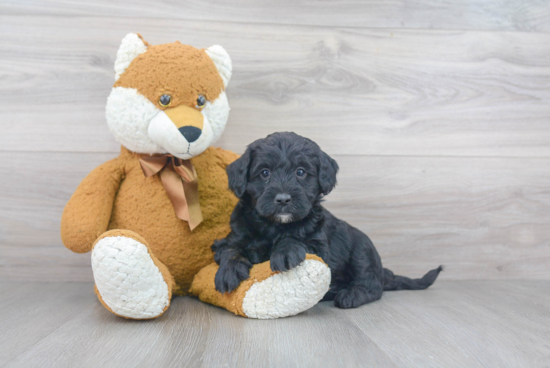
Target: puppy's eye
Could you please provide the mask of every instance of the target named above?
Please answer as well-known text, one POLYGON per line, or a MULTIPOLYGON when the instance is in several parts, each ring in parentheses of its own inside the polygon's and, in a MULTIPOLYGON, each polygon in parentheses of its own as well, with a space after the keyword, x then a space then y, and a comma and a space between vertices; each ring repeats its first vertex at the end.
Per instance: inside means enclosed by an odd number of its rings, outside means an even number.
POLYGON ((306 171, 304 169, 300 168, 298 170, 297 168, 296 175, 299 177, 304 177, 306 175, 306 171))
POLYGON ((202 108, 204 107, 206 103, 206 99, 203 95, 199 95, 197 99, 197 103, 196 107, 198 108, 202 108))
POLYGON ((161 96, 159 100, 159 104, 164 107, 166 107, 170 105, 171 101, 171 96, 167 94, 165 94, 161 96))
POLYGON ((265 169, 261 171, 260 175, 264 178, 266 178, 270 176, 270 171, 266 169, 265 169))

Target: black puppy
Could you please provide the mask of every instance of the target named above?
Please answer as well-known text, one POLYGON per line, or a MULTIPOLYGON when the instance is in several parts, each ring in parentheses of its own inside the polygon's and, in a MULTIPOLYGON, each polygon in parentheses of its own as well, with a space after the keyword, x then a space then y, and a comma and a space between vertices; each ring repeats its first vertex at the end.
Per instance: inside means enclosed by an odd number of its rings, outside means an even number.
POLYGON ((321 206, 321 199, 335 187, 338 165, 312 141, 293 133, 285 132, 272 134, 249 145, 245 153, 227 168, 229 187, 240 199, 231 216, 231 232, 226 238, 215 242, 212 248, 215 253, 215 260, 220 266, 215 278, 216 289, 221 292, 230 292, 238 287, 239 283, 249 277, 249 270, 252 265, 269 260, 272 271, 286 271, 297 266, 305 259, 306 253, 319 255, 330 267, 332 276, 330 290, 322 300, 334 300, 336 307, 351 308, 380 299, 383 290, 416 289, 425 289, 434 282, 442 268, 432 270, 419 280, 395 275, 389 270, 383 268, 380 258, 370 239, 362 232, 335 217, 321 206))

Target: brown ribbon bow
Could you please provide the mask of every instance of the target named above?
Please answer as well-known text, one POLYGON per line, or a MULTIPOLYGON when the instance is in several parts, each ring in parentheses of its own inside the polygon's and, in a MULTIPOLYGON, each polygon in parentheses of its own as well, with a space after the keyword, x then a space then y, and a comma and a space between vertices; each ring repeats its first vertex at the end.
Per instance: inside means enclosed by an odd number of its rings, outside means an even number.
POLYGON ((202 212, 200 207, 198 191, 198 178, 195 170, 190 160, 183 160, 167 153, 164 155, 145 157, 139 160, 143 172, 146 177, 150 177, 160 172, 160 177, 166 192, 171 201, 178 218, 187 221, 191 230, 198 226, 203 220, 202 212))

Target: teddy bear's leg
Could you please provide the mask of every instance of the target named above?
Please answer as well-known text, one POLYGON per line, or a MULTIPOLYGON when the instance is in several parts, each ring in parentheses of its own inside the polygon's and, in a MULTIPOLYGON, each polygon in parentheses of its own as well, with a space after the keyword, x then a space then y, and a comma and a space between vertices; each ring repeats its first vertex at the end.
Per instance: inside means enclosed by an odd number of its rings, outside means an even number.
POLYGON ((158 317, 168 309, 174 285, 174 280, 166 266, 159 261, 151 251, 145 239, 134 232, 127 230, 112 230, 104 233, 94 243, 92 251, 92 266, 95 283, 95 290, 101 303, 110 311, 119 316, 134 319, 149 319, 158 317))
POLYGON ((314 255, 308 254, 305 261, 295 268, 285 272, 275 272, 271 270, 269 261, 254 265, 250 270, 250 277, 241 283, 237 289, 230 293, 222 294, 215 290, 214 279, 219 266, 214 263, 203 268, 195 277, 191 287, 191 293, 203 301, 226 309, 238 315, 251 318, 264 319, 271 319, 295 315, 309 309, 322 299, 329 289, 331 277, 330 269, 320 258, 314 255))

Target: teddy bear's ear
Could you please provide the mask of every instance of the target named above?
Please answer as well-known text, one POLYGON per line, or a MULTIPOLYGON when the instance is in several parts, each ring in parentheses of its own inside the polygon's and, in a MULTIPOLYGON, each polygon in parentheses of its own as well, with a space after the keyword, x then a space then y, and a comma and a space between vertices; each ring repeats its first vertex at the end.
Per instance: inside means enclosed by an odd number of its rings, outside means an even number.
POLYGON ((226 87, 231 77, 232 73, 232 63, 228 53, 222 46, 217 45, 213 45, 205 50, 214 63, 224 83, 224 87, 226 87))
POLYGON ((125 71, 130 64, 133 59, 139 55, 147 50, 148 44, 139 34, 131 33, 124 37, 118 50, 116 59, 114 67, 115 73, 115 81, 119 79, 120 75, 125 71))

